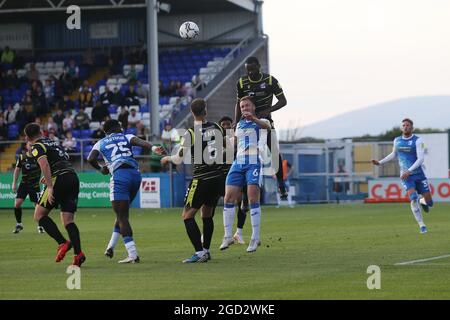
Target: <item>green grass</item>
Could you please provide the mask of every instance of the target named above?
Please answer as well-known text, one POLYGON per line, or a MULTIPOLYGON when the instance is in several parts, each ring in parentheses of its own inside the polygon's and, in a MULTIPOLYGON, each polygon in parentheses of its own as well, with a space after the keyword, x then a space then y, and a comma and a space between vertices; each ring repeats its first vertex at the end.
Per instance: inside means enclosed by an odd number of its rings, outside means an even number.
MULTIPOLYGON (((279 209, 264 206, 262 216, 262 245, 255 254, 245 253, 246 246, 234 245, 224 252, 218 250, 223 233, 221 209, 215 218, 215 232, 212 245, 212 261, 202 264, 182 265, 181 260, 191 255, 193 250, 187 238, 180 216, 180 210, 132 210, 131 221, 142 264, 120 265, 116 262, 125 255, 124 246, 119 243, 112 261, 102 255, 112 230, 113 214, 110 209, 81 209, 77 214, 77 223, 81 232, 83 249, 87 256, 87 260, 81 271, 81 290, 67 290, 65 269, 71 263, 69 255, 61 264, 53 262, 57 245, 46 235, 38 235, 29 210, 24 210, 24 231, 17 235, 10 234, 14 225, 13 212, 0 210, 0 299, 449 299, 450 258, 403 266, 394 266, 394 263, 450 254, 450 205, 436 204, 431 213, 424 216, 430 232, 421 236, 407 204, 387 204, 367 205, 357 204, 352 205, 321 205, 279 209), (367 275, 366 270, 369 265, 378 265, 381 269, 381 290, 368 290, 366 285, 367 275)), ((246 241, 251 233, 250 220, 244 230, 246 241)), ((60 223, 56 212, 51 215, 60 223)))

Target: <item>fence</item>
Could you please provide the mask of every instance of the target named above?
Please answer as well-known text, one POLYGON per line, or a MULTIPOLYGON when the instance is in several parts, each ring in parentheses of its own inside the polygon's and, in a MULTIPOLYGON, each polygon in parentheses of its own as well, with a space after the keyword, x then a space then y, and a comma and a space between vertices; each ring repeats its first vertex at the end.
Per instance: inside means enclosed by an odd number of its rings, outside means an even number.
MULTIPOLYGON (((322 203, 363 200, 368 196, 368 182, 372 179, 382 177, 399 177, 399 170, 397 164, 393 162, 381 167, 372 166, 371 159, 381 159, 392 151, 392 142, 355 143, 350 140, 338 140, 324 143, 290 144, 285 143, 280 145, 282 155, 293 167, 293 172, 289 179, 291 187, 295 188, 294 201, 298 203, 322 203)), ((265 199, 266 203, 276 203, 276 185, 273 179, 266 179, 266 188, 265 199)))

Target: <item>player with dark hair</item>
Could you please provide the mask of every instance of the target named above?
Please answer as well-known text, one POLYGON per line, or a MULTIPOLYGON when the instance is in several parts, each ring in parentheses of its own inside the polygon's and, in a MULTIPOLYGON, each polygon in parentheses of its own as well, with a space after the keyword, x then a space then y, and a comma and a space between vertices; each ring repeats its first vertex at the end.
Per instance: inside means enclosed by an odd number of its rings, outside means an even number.
POLYGON ((207 262, 211 257, 209 250, 214 229, 214 224, 212 214, 218 197, 220 197, 222 180, 222 161, 224 137, 223 130, 218 123, 207 122, 207 105, 205 99, 197 98, 192 101, 190 106, 191 112, 194 118, 194 126, 187 130, 181 141, 181 146, 174 155, 164 157, 160 160, 163 165, 170 162, 179 163, 190 150, 191 154, 191 162, 193 166, 193 178, 189 186, 186 194, 182 216, 188 236, 196 252, 189 258, 182 261, 185 263, 192 263, 207 262), (200 208, 203 222, 203 243, 202 243, 200 230, 195 220, 195 215, 200 208))
POLYGON ((106 137, 98 141, 94 146, 87 159, 90 164, 104 175, 111 174, 110 183, 110 198, 114 212, 116 213, 116 218, 112 235, 105 252, 105 256, 112 258, 114 254, 114 249, 118 241, 121 234, 128 254, 127 258, 119 261, 119 263, 139 263, 140 261, 134 240, 131 226, 129 222, 129 207, 139 190, 142 179, 137 161, 133 158, 132 146, 138 146, 147 151, 152 150, 152 145, 148 142, 141 139, 131 134, 124 134, 120 122, 116 120, 107 120, 103 127, 106 137), (100 166, 97 160, 100 154, 102 155, 106 165, 100 166))
POLYGON ((31 142, 31 156, 36 159, 43 175, 44 182, 46 186, 41 196, 35 209, 34 217, 40 226, 42 226, 49 236, 53 238, 58 244, 56 262, 62 261, 68 251, 73 247, 75 253, 72 264, 79 267, 87 259, 81 249, 81 244, 79 231, 77 226, 74 221, 74 215, 77 209, 78 196, 79 192, 79 179, 69 160, 69 156, 59 147, 58 143, 42 136, 39 124, 35 123, 31 123, 26 125, 24 130, 27 140, 31 142), (68 233, 70 241, 67 241, 61 233, 55 223, 49 216, 50 211, 54 208, 60 206, 61 212, 61 219, 68 233))
POLYGON ((409 198, 411 210, 419 226, 420 233, 427 233, 427 228, 423 220, 421 209, 421 205, 425 212, 429 212, 429 208, 433 206, 433 202, 429 184, 425 174, 425 169, 423 164, 425 152, 425 147, 422 139, 413 133, 413 120, 406 118, 402 120, 401 130, 402 135, 394 139, 393 146, 393 151, 382 160, 372 160, 373 165, 382 165, 398 157, 398 159, 401 175, 402 184, 409 198))
MULTIPOLYGON (((24 145, 22 153, 18 156, 13 176, 12 190, 15 194, 17 192, 14 206, 14 210, 16 221, 16 226, 13 233, 16 234, 23 230, 22 219, 22 204, 28 195, 30 200, 36 207, 40 192, 40 188, 39 184, 41 173, 40 167, 36 161, 31 155, 29 151, 31 146, 29 142, 24 145), (21 172, 21 179, 18 189, 17 186, 17 182, 21 172)), ((38 226, 38 233, 44 233, 44 229, 40 226, 38 226)))
POLYGON ((278 144, 273 145, 271 141, 273 136, 275 143, 276 139, 274 125, 271 115, 271 113, 280 109, 286 105, 287 101, 281 86, 276 78, 269 74, 262 73, 260 63, 256 57, 249 57, 245 62, 245 68, 248 74, 238 79, 237 85, 237 100, 235 108, 235 125, 239 122, 242 116, 240 108, 240 99, 245 96, 249 96, 253 98, 253 102, 256 108, 256 117, 262 119, 266 119, 270 121, 272 130, 270 130, 267 140, 267 144, 272 154, 272 166, 275 170, 280 193, 283 200, 287 199, 288 194, 283 179, 283 172, 281 155, 278 149, 278 144), (274 95, 278 100, 276 104, 272 105, 274 95))

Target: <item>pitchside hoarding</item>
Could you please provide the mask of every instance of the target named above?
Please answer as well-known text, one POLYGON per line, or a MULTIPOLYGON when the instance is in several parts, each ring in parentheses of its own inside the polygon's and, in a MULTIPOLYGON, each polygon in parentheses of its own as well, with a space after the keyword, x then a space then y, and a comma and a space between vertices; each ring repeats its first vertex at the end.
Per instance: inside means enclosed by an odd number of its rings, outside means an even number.
POLYGON ((141 183, 140 194, 140 208, 161 208, 160 183, 160 177, 155 177, 153 178, 143 178, 141 183))
MULTIPOLYGON (((79 173, 78 176, 80 180, 80 190, 78 203, 79 207, 110 207, 109 192, 110 192, 109 183, 109 176, 104 176, 99 174, 85 173, 79 173)), ((12 190, 12 180, 13 176, 11 172, 4 174, 0 174, 0 208, 13 208, 15 196, 12 190)), ((24 207, 31 208, 33 204, 27 199, 24 204, 24 207)))
MULTIPOLYGON (((389 178, 385 179, 379 179, 369 180, 369 199, 374 200, 378 202, 389 201, 398 201, 402 200, 409 201, 406 195, 406 193, 402 186, 399 178, 389 178)), ((428 181, 430 185, 433 198, 434 202, 450 202, 450 179, 429 179, 428 181)))
MULTIPOLYGON (((170 207, 170 182, 169 175, 165 173, 154 173, 150 174, 143 174, 141 188, 131 205, 134 208, 162 208, 170 207)), ((109 184, 110 176, 92 172, 90 173, 78 173, 80 184, 80 189, 78 205, 80 208, 87 207, 95 208, 112 207, 109 199, 110 189, 109 184)), ((12 173, 0 174, 0 208, 13 208, 14 204, 15 195, 12 190, 12 173)), ((173 180, 173 204, 178 207, 182 207, 186 187, 184 174, 174 174, 172 178, 173 180)), ((32 208, 32 204, 27 198, 24 204, 24 208, 32 208)))

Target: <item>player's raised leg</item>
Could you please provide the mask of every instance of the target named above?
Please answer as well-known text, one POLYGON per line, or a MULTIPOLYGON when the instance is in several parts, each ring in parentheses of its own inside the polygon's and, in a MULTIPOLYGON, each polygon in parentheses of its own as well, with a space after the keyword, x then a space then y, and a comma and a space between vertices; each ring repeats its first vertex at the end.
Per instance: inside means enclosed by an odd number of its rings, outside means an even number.
POLYGON ((250 207, 250 216, 252 227, 252 234, 250 242, 246 252, 252 252, 256 251, 257 247, 261 244, 260 239, 261 212, 260 201, 260 190, 259 185, 251 184, 247 186, 248 191, 248 195, 250 207))
POLYGON ((15 199, 14 208, 14 212, 16 221, 16 225, 14 230, 13 231, 14 234, 16 234, 23 230, 22 219, 22 207, 21 207, 24 200, 25 199, 17 198, 15 199))
POLYGON ((241 188, 237 185, 230 184, 230 182, 234 176, 238 175, 236 174, 229 174, 228 179, 227 177, 227 182, 224 200, 223 220, 224 228, 224 235, 222 243, 219 250, 224 250, 228 248, 234 241, 232 231, 234 222, 235 212, 235 204, 237 199, 238 199, 241 192, 241 188))
POLYGON ((120 229, 120 233, 123 238, 124 244, 128 254, 128 257, 123 260, 119 261, 119 263, 139 263, 140 261, 137 250, 136 245, 133 238, 133 232, 131 226, 129 222, 129 200, 114 200, 112 202, 113 210, 115 211, 120 229))
MULTIPOLYGON (((198 225, 195 220, 195 215, 198 210, 197 208, 193 208, 186 205, 183 211, 182 216, 188 236, 196 252, 189 258, 183 260, 183 263, 188 263, 205 262, 208 260, 208 256, 204 250, 203 251, 203 246, 201 240, 201 233, 198 225)), ((206 236, 204 234, 204 239, 206 236)))
POLYGON ((237 229, 233 237, 234 240, 239 244, 245 244, 245 242, 243 238, 243 229, 245 222, 248 210, 248 200, 245 186, 244 189, 236 202, 238 206, 237 219, 237 229))
POLYGON ((424 211, 428 213, 431 207, 433 207, 433 201, 432 196, 430 192, 424 192, 426 193, 422 193, 422 196, 419 201, 421 206, 424 211))
POLYGON ((421 207, 419 201, 419 197, 417 191, 414 189, 407 189, 407 194, 410 200, 410 204, 411 210, 416 220, 419 225, 420 231, 420 233, 426 233, 427 231, 426 225, 425 225, 421 211, 421 207))
POLYGON ((69 235, 70 243, 74 250, 74 255, 72 264, 79 267, 85 262, 86 258, 84 254, 81 249, 81 242, 79 230, 77 226, 74 221, 74 212, 69 212, 61 211, 61 219, 69 235))
POLYGON ((210 248, 212 237, 214 230, 214 225, 213 214, 215 207, 216 206, 212 207, 204 205, 203 205, 201 209, 201 214, 203 225, 203 235, 202 243, 203 249, 207 256, 207 260, 211 260, 210 248))
POLYGON ((117 219, 116 218, 114 225, 112 233, 111 238, 107 246, 107 248, 104 254, 106 257, 113 258, 114 254, 114 250, 117 243, 120 237, 120 227, 117 219))
POLYGON ((68 250, 72 248, 71 242, 66 240, 55 223, 48 215, 50 210, 47 209, 39 204, 35 208, 34 218, 37 223, 44 228, 45 232, 52 238, 56 241, 58 245, 56 258, 55 259, 56 262, 59 262, 63 260, 68 250))

